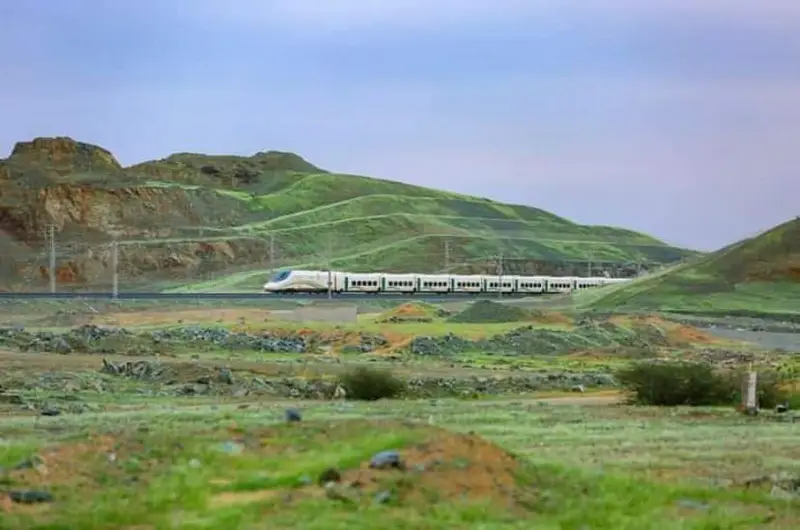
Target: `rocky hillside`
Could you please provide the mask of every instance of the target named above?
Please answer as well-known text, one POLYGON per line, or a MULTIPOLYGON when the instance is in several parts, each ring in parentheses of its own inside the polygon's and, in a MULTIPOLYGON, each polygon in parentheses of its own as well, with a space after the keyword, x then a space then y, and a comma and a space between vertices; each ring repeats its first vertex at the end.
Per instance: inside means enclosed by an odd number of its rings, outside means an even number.
POLYGON ((107 288, 111 281, 111 240, 119 240, 118 269, 122 288, 158 288, 207 282, 233 289, 251 289, 275 266, 318 265, 329 260, 337 267, 357 269, 438 271, 449 265, 451 270, 465 270, 493 255, 554 260, 585 259, 589 254, 596 260, 670 262, 692 254, 687 250, 674 248, 648 236, 623 229, 579 225, 539 209, 511 205, 373 178, 328 173, 291 153, 268 151, 245 157, 183 153, 123 168, 108 150, 67 138, 41 138, 17 144, 8 159, 0 160, 0 287, 7 290, 46 289, 50 277, 47 234, 53 228, 59 290, 107 288))
POLYGON ((710 254, 686 262, 654 275, 598 293, 598 298, 589 304, 598 310, 666 310, 682 312, 752 316, 774 316, 796 321, 800 320, 800 218, 796 218, 773 228, 756 237, 740 241, 710 254))

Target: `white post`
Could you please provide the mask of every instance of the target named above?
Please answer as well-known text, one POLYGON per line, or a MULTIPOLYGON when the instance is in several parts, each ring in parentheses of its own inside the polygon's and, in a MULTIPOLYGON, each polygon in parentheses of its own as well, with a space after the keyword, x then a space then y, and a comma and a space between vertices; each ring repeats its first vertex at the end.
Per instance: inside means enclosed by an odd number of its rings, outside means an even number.
POLYGON ((745 397, 745 411, 750 414, 757 413, 758 409, 757 396, 757 373, 751 369, 747 375, 747 383, 745 397))

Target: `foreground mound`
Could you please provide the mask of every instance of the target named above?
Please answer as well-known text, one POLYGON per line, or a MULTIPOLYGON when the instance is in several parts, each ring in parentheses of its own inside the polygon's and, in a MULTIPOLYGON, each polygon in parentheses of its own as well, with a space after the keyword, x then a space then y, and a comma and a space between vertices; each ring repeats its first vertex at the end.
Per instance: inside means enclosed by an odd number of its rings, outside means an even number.
POLYGON ((697 260, 639 280, 603 291, 608 293, 589 303, 593 309, 648 309, 702 312, 724 312, 728 314, 776 314, 800 318, 800 218, 796 218, 756 237, 736 243, 697 260))
POLYGON ((517 307, 487 300, 479 300, 469 305, 469 307, 449 319, 450 322, 463 323, 488 323, 524 321, 530 317, 529 313, 525 310, 517 307))
POLYGON ((424 303, 404 303, 382 314, 377 318, 377 322, 382 323, 400 323, 423 322, 431 322, 448 314, 446 311, 433 305, 424 303))
POLYGON ((267 504, 271 516, 319 515, 348 505, 373 504, 413 509, 443 503, 462 510, 475 502, 504 511, 521 511, 532 502, 531 492, 523 485, 522 466, 511 454, 477 436, 453 433, 423 425, 394 422, 347 421, 299 423, 256 429, 241 429, 233 426, 221 431, 195 433, 190 437, 166 427, 92 436, 85 440, 67 442, 14 462, 4 481, 10 486, 0 501, 7 528, 29 528, 32 524, 71 525, 76 528, 127 528, 132 524, 159 526, 181 511, 184 517, 214 519, 215 514, 225 514, 225 527, 232 528, 263 521, 267 504))

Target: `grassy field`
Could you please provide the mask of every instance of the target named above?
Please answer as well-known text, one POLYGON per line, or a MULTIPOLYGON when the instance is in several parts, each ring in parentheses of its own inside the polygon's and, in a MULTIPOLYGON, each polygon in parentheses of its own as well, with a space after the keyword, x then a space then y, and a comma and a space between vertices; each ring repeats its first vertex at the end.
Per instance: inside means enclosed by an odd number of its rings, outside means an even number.
POLYGON ((209 308, 141 304, 67 312, 64 305, 29 304, 13 308, 27 330, 0 336, 0 529, 508 528, 678 529, 794 529, 800 524, 800 423, 767 411, 754 418, 737 413, 732 407, 661 408, 625 405, 617 387, 601 384, 597 374, 607 374, 643 356, 648 358, 701 359, 730 367, 730 363, 755 363, 800 373, 795 357, 710 335, 680 323, 639 316, 590 321, 487 303, 449 309, 425 304, 364 308, 358 322, 344 325, 293 323, 279 319, 284 307, 270 312, 248 305, 209 308), (417 394, 374 402, 332 399, 330 394, 309 400, 307 390, 334 380, 356 366, 380 367, 416 384, 417 394), (533 333, 542 352, 526 352, 523 342, 501 355, 468 347, 456 355, 435 355, 408 348, 413 341, 477 339, 510 333, 533 333), (330 347, 321 353, 262 352, 244 345, 239 331, 257 339, 300 334, 330 347), (170 340, 168 333, 186 330, 225 330, 236 342, 218 341, 220 331, 206 331, 212 339, 170 340), (355 337, 380 335, 388 341, 376 350, 347 352, 355 337), (397 451, 402 468, 371 468, 369 463, 382 451, 397 451), (80 325, 120 325, 129 331, 121 336, 103 334, 80 325), (69 353, 51 353, 45 345, 65 336, 73 347, 69 353), (301 411, 302 421, 286 423, 287 407, 301 411), (524 389, 503 382, 511 379, 540 382, 524 389), (577 393, 569 381, 596 377, 577 393), (586 346, 586 336, 610 341, 605 346, 586 346), (104 370, 102 359, 127 371, 117 373, 104 370))
POLYGON ((120 238, 119 267, 121 285, 196 290, 253 290, 275 266, 318 267, 328 262, 341 269, 434 272, 448 268, 453 271, 482 271, 493 256, 551 260, 584 260, 624 262, 672 262, 695 254, 685 249, 674 248, 650 236, 615 227, 580 225, 538 208, 498 203, 490 200, 367 177, 326 172, 290 153, 267 152, 248 157, 179 154, 126 168, 118 166, 111 155, 92 146, 64 140, 49 147, 46 141, 34 149, 20 148, 8 160, 0 160, 0 172, 6 173, 0 205, 15 230, 0 237, 0 253, 18 261, 0 261, 0 274, 9 281, 26 279, 29 284, 46 284, 40 234, 25 235, 26 219, 18 205, 46 201, 59 213, 59 277, 66 285, 107 285, 110 281, 108 250, 111 228, 125 234, 120 238), (274 242, 274 262, 266 263, 271 237, 274 242), (49 150, 65 149, 56 157, 49 150))
POLYGON ((310 403, 250 403, 123 408, 114 411, 61 418, 2 418, 0 430, 15 437, 0 446, 0 462, 10 467, 39 452, 41 463, 9 474, 13 487, 46 488, 56 501, 39 505, 4 504, 2 528, 254 528, 268 523, 271 528, 490 528, 605 528, 609 529, 758 528, 796 528, 800 522, 796 503, 770 498, 767 491, 745 487, 746 480, 794 469, 798 458, 795 427, 765 420, 749 420, 723 411, 666 411, 604 404, 578 398, 566 402, 526 400, 472 403, 455 401, 341 405, 310 403), (368 469, 368 462, 377 452, 396 449, 407 465, 407 471, 368 469), (305 417, 301 424, 284 424, 282 408, 299 405, 305 417), (335 487, 319 485, 325 475, 342 477, 335 487))

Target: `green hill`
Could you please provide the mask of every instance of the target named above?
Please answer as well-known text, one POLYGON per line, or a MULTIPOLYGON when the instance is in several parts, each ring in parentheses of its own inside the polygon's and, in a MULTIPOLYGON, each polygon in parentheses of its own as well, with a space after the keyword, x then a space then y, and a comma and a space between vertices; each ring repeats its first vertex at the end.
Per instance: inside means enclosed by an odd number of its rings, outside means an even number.
POLYGON ((800 318, 800 217, 778 226, 756 237, 738 242, 711 254, 696 258, 658 273, 621 285, 586 295, 581 300, 586 307, 599 310, 654 310, 711 314, 722 313, 730 315, 770 315, 800 318))
POLYGON ((0 277, 6 289, 46 289, 49 265, 44 229, 54 224, 57 243, 57 273, 61 290, 108 286, 111 280, 110 241, 118 238, 120 284, 125 288, 163 288, 199 290, 256 290, 272 268, 331 265, 354 270, 405 271, 480 271, 493 256, 530 259, 670 263, 695 254, 691 251, 672 247, 652 237, 621 228, 580 225, 538 208, 514 205, 375 178, 326 172, 292 153, 269 151, 246 157, 183 153, 123 168, 107 150, 66 138, 41 138, 17 144, 8 160, 0 160, 0 239, 0 277))

